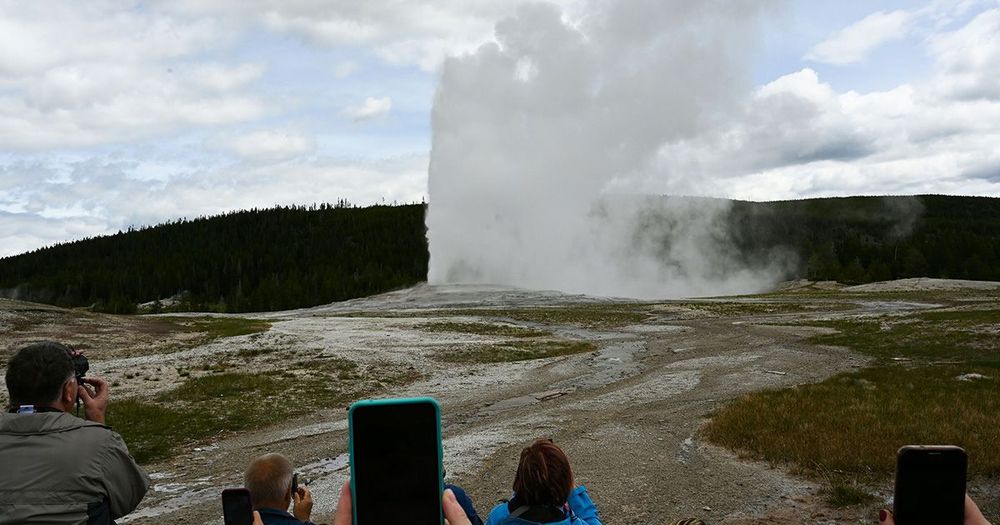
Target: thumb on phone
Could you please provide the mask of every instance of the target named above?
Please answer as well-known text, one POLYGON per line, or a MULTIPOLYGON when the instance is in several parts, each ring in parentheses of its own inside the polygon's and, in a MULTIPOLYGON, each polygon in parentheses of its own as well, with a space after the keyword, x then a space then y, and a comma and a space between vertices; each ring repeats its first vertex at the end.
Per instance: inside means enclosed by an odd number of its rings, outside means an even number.
POLYGON ((452 490, 446 488, 443 498, 443 506, 446 522, 450 525, 472 525, 464 510, 458 502, 452 490))

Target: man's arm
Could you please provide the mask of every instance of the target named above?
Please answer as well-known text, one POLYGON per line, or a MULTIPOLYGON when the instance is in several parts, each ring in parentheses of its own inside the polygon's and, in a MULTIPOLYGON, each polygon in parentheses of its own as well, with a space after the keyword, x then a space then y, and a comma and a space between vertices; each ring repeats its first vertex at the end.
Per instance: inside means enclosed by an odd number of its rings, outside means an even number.
POLYGON ((104 475, 103 483, 110 503, 112 519, 117 519, 129 513, 136 508, 144 496, 150 485, 150 479, 144 470, 136 464, 119 434, 110 431, 110 436, 101 455, 101 462, 104 475))

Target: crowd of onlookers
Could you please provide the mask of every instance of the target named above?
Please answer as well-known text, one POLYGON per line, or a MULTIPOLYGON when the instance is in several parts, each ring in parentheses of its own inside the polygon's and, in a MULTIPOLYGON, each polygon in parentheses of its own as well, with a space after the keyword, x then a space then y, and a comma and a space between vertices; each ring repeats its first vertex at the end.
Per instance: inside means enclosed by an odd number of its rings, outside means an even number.
MULTIPOLYGON (((136 509, 150 485, 150 477, 133 459, 121 437, 104 423, 109 391, 108 383, 98 378, 85 376, 86 362, 79 352, 57 342, 40 342, 20 348, 7 363, 6 382, 11 406, 0 419, 0 525, 33 523, 106 525, 136 509), (72 415, 82 405, 84 418, 72 415)), ((487 516, 486 525, 526 525, 535 524, 600 525, 598 512, 585 487, 576 485, 568 457, 552 440, 537 440, 522 450, 512 486, 512 498, 496 505, 487 516)), ((297 483, 292 463, 281 454, 266 454, 251 461, 244 474, 244 485, 252 497, 254 524, 287 525, 312 524, 313 498, 306 485, 297 483)), ((479 525, 483 523, 469 497, 459 486, 447 485, 441 505, 448 525, 479 525)), ((332 520, 333 525, 352 525, 350 483, 343 484, 332 520)), ((965 524, 989 525, 972 500, 966 497, 965 524)), ((880 511, 879 522, 893 524, 892 513, 880 511)), ((701 520, 691 519, 673 523, 695 525, 701 520)), ((404 509, 400 509, 400 521, 406 521, 404 509)))

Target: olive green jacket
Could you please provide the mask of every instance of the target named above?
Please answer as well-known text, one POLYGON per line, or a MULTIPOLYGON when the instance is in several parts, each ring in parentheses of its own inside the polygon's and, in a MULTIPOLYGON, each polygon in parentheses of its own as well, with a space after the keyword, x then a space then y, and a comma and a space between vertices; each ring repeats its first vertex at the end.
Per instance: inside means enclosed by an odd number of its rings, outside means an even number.
POLYGON ((27 414, 0 413, 0 525, 29 523, 64 524, 106 524, 134 510, 145 494, 150 484, 149 477, 134 461, 120 435, 103 425, 81 419, 62 411, 27 414))

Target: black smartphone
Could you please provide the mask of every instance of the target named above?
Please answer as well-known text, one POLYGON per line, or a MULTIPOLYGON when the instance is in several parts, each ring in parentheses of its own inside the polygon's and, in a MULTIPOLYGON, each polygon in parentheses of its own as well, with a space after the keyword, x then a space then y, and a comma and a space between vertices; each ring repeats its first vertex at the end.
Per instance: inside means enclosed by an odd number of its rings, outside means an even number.
POLYGON ((222 493, 222 499, 224 519, 224 525, 252 525, 253 520, 252 511, 252 505, 250 493, 246 488, 239 488, 237 489, 225 489, 222 493))
POLYGON ((403 521, 417 525, 441 525, 443 521, 442 497, 443 485, 443 471, 439 404, 430 398, 399 399, 360 401, 352 405, 349 412, 349 443, 354 525, 383 525, 403 521))
POLYGON ((297 473, 293 473, 291 489, 291 493, 293 500, 298 491, 298 475, 297 473))
POLYGON ((898 525, 933 523, 937 525, 961 525, 964 521, 964 502, 966 490, 967 454, 962 448, 955 446, 914 446, 900 447, 897 456, 893 518, 898 525))

